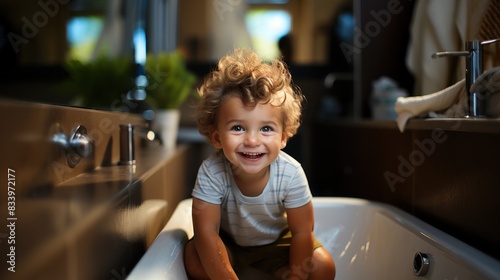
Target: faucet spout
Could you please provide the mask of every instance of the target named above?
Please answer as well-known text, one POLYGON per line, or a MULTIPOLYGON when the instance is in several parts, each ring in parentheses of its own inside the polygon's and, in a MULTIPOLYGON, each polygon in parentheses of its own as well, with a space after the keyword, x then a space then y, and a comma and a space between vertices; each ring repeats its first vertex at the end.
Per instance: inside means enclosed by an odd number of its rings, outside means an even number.
POLYGON ((441 52, 437 52, 432 55, 432 58, 437 58, 449 56, 469 56, 470 54, 470 52, 468 51, 445 51, 441 52))
POLYGON ((164 143, 158 133, 150 129, 143 125, 134 125, 129 123, 120 125, 120 158, 119 165, 134 165, 136 161, 135 160, 135 153, 134 136, 138 136, 142 138, 146 139, 150 141, 158 141, 161 146, 164 143))
POLYGON ((468 117, 479 118, 486 117, 486 95, 482 92, 471 92, 470 88, 472 85, 483 72, 483 53, 481 41, 475 40, 466 42, 466 48, 470 53, 470 55, 466 57, 466 90, 468 94, 468 100, 469 104, 468 111, 468 117))
POLYGON ((486 103, 488 96, 488 94, 484 92, 471 92, 470 88, 481 74, 483 73, 483 45, 494 43, 500 41, 500 39, 493 39, 491 40, 481 41, 477 40, 467 41, 465 45, 465 51, 449 51, 437 52, 432 55, 432 58, 435 58, 451 56, 466 56, 466 67, 465 71, 466 83, 466 90, 468 97, 468 115, 465 117, 472 118, 482 118, 486 117, 486 103))

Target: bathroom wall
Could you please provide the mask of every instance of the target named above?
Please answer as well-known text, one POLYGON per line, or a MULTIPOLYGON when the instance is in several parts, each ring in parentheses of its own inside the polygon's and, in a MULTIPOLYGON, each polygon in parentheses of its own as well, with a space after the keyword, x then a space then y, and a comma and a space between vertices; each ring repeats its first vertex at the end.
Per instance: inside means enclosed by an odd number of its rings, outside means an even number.
POLYGON ((500 120, 480 120, 450 119, 448 120, 413 120, 403 134, 398 131, 395 122, 384 121, 318 122, 314 127, 313 139, 311 183, 314 195, 359 197, 392 204, 418 217, 436 227, 487 253, 500 260, 500 231, 495 218, 499 214, 500 182, 500 150, 497 146, 500 140, 500 120))
POLYGON ((407 48, 410 41, 410 31, 415 1, 387 1, 383 0, 373 1, 354 0, 355 13, 356 19, 355 38, 352 45, 352 55, 355 79, 354 92, 356 99, 356 112, 355 117, 362 118, 371 118, 370 103, 373 82, 383 76, 393 79, 400 87, 406 89, 412 96, 413 78, 407 69, 406 62, 407 48))

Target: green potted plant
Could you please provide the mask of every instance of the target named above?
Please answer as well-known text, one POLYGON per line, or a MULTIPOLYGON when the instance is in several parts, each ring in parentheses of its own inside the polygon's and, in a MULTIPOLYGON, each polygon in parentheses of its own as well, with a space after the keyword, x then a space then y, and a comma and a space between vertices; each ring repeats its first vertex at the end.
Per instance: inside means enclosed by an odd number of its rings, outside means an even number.
POLYGON ((129 57, 110 57, 102 56, 91 62, 82 62, 78 60, 70 60, 65 63, 64 67, 69 74, 69 78, 55 89, 75 95, 75 105, 86 107, 104 109, 112 109, 113 104, 117 103, 121 99, 121 95, 125 94, 134 86, 132 76, 133 70, 133 66, 129 57))
POLYGON ((194 84, 197 77, 186 68, 184 59, 178 51, 168 53, 162 52, 155 54, 148 54, 146 60, 146 72, 149 84, 146 88, 147 96, 147 101, 155 107, 159 109, 177 109, 185 102, 187 98, 195 93, 194 84))
POLYGON ((195 96, 196 91, 194 87, 196 80, 196 76, 187 69, 183 57, 177 50, 173 52, 161 52, 157 54, 148 54, 146 60, 146 75, 148 78, 148 86, 146 87, 147 97, 146 101, 156 108, 155 113, 155 123, 161 133, 164 143, 168 146, 175 147, 177 132, 180 120, 180 111, 179 107, 184 104, 188 97, 195 96))

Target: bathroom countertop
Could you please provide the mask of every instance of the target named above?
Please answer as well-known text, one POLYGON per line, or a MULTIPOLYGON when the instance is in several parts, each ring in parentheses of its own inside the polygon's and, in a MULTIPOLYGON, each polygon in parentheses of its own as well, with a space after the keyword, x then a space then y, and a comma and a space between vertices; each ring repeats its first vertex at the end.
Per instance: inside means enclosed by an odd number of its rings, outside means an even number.
MULTIPOLYGON (((33 189, 30 193, 16 200, 16 252, 18 265, 24 268, 17 273, 22 279, 30 279, 30 271, 43 270, 44 263, 41 259, 49 260, 65 252, 77 252, 82 239, 99 240, 110 238, 116 242, 121 243, 119 236, 126 236, 131 229, 129 220, 135 208, 139 207, 144 197, 143 183, 151 177, 155 177, 162 172, 161 168, 167 164, 189 147, 182 144, 172 151, 157 145, 150 146, 136 151, 136 165, 114 165, 100 167, 81 174, 58 185, 33 189)), ((93 246, 87 243, 84 247, 93 246)))
MULTIPOLYGON (((409 120, 405 128, 405 132, 416 130, 426 130, 441 129, 447 131, 474 132, 477 133, 487 133, 500 134, 500 119, 496 118, 496 119, 489 118, 481 119, 457 118, 416 118, 409 120)), ((323 120, 317 121, 321 124, 329 124, 343 126, 348 126, 372 128, 393 129, 398 129, 397 125, 395 121, 387 120, 354 119, 353 119, 341 119, 337 120, 323 120)))
POLYGON ((411 130, 434 129, 441 129, 449 131, 473 132, 482 133, 489 133, 500 134, 500 119, 490 119, 492 118, 485 119, 455 118, 427 118, 425 119, 413 119, 408 122, 406 129, 411 130))

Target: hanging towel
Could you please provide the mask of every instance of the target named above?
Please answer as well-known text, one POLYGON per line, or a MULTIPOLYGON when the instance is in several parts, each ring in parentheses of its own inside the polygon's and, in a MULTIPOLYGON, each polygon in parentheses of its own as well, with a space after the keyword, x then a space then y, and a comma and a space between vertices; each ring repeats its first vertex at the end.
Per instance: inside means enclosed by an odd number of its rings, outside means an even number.
POLYGON ((464 116, 467 114, 467 103, 465 99, 465 105, 461 97, 466 96, 465 89, 465 79, 462 80, 449 87, 437 92, 423 96, 401 97, 397 99, 395 106, 395 110, 398 115, 396 119, 399 130, 403 132, 407 122, 411 118, 425 115, 431 112, 436 116, 456 117, 461 115, 464 116), (447 110, 442 114, 435 113, 443 110, 447 110))
MULTIPOLYGON (((467 95, 465 88, 465 78, 451 86, 440 91, 427 95, 422 96, 402 97, 398 98, 395 105, 395 110, 398 115, 396 119, 399 130, 403 132, 408 120, 413 117, 426 116, 433 118, 440 117, 466 117, 468 108, 467 95)), ((486 93, 486 97, 488 98, 486 112, 488 116, 496 118, 500 117, 500 67, 495 67, 481 74, 471 87, 471 92, 481 92, 486 93)))

